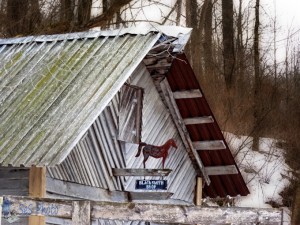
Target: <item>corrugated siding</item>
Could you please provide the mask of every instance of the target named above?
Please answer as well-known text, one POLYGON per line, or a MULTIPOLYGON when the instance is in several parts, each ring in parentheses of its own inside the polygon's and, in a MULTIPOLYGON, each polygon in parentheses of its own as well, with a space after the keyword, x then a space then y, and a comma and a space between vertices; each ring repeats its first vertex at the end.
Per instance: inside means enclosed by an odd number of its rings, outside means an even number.
POLYGON ((52 166, 61 163, 114 96, 158 38, 158 34, 150 33, 146 35, 128 35, 112 37, 102 37, 84 38, 83 34, 77 39, 59 40, 55 42, 55 38, 43 39, 35 43, 34 38, 28 42, 16 44, 4 44, 0 44, 0 162, 4 166, 10 165, 17 166, 21 165, 28 166, 34 165, 43 166, 48 165, 52 166))
MULTIPOLYGON (((126 153, 117 140, 118 128, 118 115, 119 95, 116 95, 88 131, 85 137, 80 141, 62 164, 53 168, 48 168, 49 175, 55 178, 88 185, 114 190, 136 191, 134 187, 136 179, 144 179, 144 177, 126 177, 112 177, 111 168, 142 168, 142 157, 136 158, 137 144, 126 144, 126 153)), ((166 161, 166 167, 173 170, 167 178, 168 182, 168 191, 175 194, 170 198, 183 200, 192 203, 194 195, 195 181, 196 173, 194 169, 173 122, 154 85, 151 77, 143 64, 141 64, 127 82, 131 84, 144 88, 144 95, 142 121, 142 141, 151 144, 160 145, 170 138, 174 138, 178 146, 177 150, 171 149, 169 152, 169 156, 166 161)), ((161 159, 150 158, 147 162, 147 168, 162 168, 161 159)), ((156 176, 152 179, 158 179, 156 176)))
POLYGON ((125 159, 124 159, 120 144, 116 138, 118 134, 117 124, 119 97, 117 94, 92 125, 85 135, 61 164, 52 168, 48 168, 48 174, 53 178, 87 185, 95 187, 98 187, 110 190, 123 190, 122 177, 114 177, 112 173, 112 168, 125 168, 125 159))
MULTIPOLYGON (((195 184, 196 180, 196 173, 194 169, 175 126, 170 114, 162 101, 150 75, 145 66, 141 64, 130 78, 129 83, 144 88, 144 94, 142 124, 142 141, 154 145, 163 145, 169 138, 174 138, 177 144, 178 148, 176 149, 173 148, 169 150, 169 155, 166 161, 165 167, 172 170, 169 176, 165 177, 164 179, 168 180, 168 191, 175 194, 170 198, 183 200, 192 203, 193 201, 195 184)), ((143 157, 136 158, 135 156, 137 152, 137 145, 127 144, 128 146, 126 154, 126 168, 143 168, 143 162, 142 164, 143 157)), ((146 163, 146 168, 162 168, 162 160, 150 157, 146 163)), ((129 177, 126 183, 126 191, 136 191, 134 187, 136 179, 144 179, 144 177, 129 177)), ((162 179, 157 177, 152 177, 154 179, 162 179)), ((150 179, 150 176, 145 178, 150 179)))

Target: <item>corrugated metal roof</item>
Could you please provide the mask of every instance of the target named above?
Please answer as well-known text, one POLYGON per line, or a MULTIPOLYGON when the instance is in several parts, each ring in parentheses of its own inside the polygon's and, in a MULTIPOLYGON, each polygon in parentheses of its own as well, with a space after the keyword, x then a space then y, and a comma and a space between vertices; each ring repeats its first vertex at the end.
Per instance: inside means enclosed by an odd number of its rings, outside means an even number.
MULTIPOLYGON (((208 123, 190 124, 186 125, 187 130, 193 142, 200 141, 209 141, 218 140, 223 141, 225 145, 225 149, 219 150, 199 150, 197 151, 205 167, 235 165, 238 172, 237 174, 214 175, 210 175, 211 185, 205 185, 204 190, 206 196, 213 197, 221 197, 243 195, 249 194, 249 191, 231 153, 229 148, 218 125, 208 104, 204 96, 201 97, 176 99, 176 103, 183 119, 190 118, 195 118, 211 116, 213 118, 213 122, 208 123)), ((181 54, 176 56, 167 77, 168 82, 172 91, 173 92, 191 90, 200 90, 202 94, 203 94, 195 75, 185 55, 181 54)))
POLYGON ((158 39, 160 35, 156 33, 149 33, 145 35, 127 35, 111 37, 104 37, 99 33, 93 37, 80 35, 64 39, 49 36, 39 39, 33 38, 21 41, 0 40, 0 163, 5 166, 10 165, 17 166, 21 165, 28 166, 34 165, 43 166, 51 166, 61 163, 107 105, 147 53, 158 39))

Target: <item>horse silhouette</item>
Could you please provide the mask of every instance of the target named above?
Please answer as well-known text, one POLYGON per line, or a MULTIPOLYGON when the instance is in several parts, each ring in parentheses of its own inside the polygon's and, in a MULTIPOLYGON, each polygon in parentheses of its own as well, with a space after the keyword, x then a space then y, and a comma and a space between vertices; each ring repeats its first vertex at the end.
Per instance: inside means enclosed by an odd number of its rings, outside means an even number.
POLYGON ((138 149, 138 151, 135 157, 139 157, 141 153, 142 149, 144 158, 143 163, 145 169, 146 167, 146 161, 148 160, 149 156, 151 156, 155 158, 163 158, 162 161, 162 166, 164 170, 164 167, 165 161, 168 155, 168 150, 172 147, 177 148, 177 146, 174 140, 175 139, 169 139, 164 145, 160 146, 156 146, 147 144, 143 142, 140 142, 138 149))

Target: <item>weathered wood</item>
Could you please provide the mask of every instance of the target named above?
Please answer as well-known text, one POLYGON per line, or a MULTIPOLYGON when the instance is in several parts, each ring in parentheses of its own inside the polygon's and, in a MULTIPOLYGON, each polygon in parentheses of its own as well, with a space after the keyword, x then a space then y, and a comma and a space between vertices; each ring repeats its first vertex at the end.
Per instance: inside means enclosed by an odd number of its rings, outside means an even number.
POLYGON ((15 189, 24 190, 28 189, 28 178, 26 179, 4 179, 0 178, 0 190, 11 189, 15 189))
POLYGON ((226 146, 222 140, 214 140, 212 141, 197 141, 193 142, 193 147, 197 150, 222 150, 226 149, 226 146))
POLYGON ((29 175, 29 169, 27 168, 13 168, 9 167, 3 168, 5 167, 0 167, 0 179, 28 179, 29 175))
POLYGON ((0 197, 0 225, 3 223, 1 223, 2 213, 2 207, 3 201, 3 197, 0 197))
POLYGON ((93 206, 91 218, 99 218, 111 220, 118 219, 118 220, 147 221, 155 223, 162 223, 171 224, 175 223, 186 224, 240 224, 268 224, 277 225, 281 224, 282 214, 282 209, 262 209, 240 208, 227 208, 211 207, 189 206, 167 205, 143 204, 136 204, 132 203, 124 204, 117 204, 97 203, 93 206))
POLYGON ((113 175, 116 176, 168 176, 172 170, 168 169, 135 169, 117 168, 113 168, 113 175))
POLYGON ((205 167, 205 170, 208 175, 225 175, 234 174, 238 174, 238 171, 235 165, 230 165, 226 166, 217 166, 205 167))
MULTIPOLYGON (((34 197, 45 197, 46 193, 46 168, 44 167, 31 167, 29 173, 29 196, 34 197)), ((29 224, 41 225, 45 225, 46 224, 45 219, 45 217, 41 216, 37 215, 39 216, 30 216, 29 219, 29 224)))
POLYGON ((35 215, 52 216, 66 218, 72 218, 72 201, 64 200, 52 199, 32 197, 9 196, 4 196, 4 200, 6 200, 7 208, 10 211, 4 213, 14 213, 19 216, 28 216, 35 215))
POLYGON ((298 184, 298 187, 297 187, 295 192, 294 195, 295 196, 292 209, 292 219, 291 224, 294 225, 299 225, 300 223, 300 184, 298 184))
POLYGON ((202 188, 203 184, 202 183, 202 179, 201 177, 197 177, 196 190, 196 206, 201 206, 202 204, 202 188))
POLYGON ((90 223, 91 217, 90 219, 91 209, 90 202, 88 201, 73 201, 72 207, 73 205, 72 220, 72 225, 90 225, 90 223))
POLYGON ((139 87, 125 84, 121 89, 120 96, 120 101, 119 124, 119 128, 118 139, 124 141, 134 143, 140 143, 141 125, 142 106, 143 94, 143 90, 139 87))
POLYGON ((31 225, 33 224, 29 224, 28 221, 28 217, 18 217, 16 218, 2 218, 2 222, 1 225, 31 225))
MULTIPOLYGON (((147 221, 155 223, 163 223, 170 224, 174 223, 189 224, 218 224, 262 224, 277 225, 281 224, 282 218, 282 209, 276 209, 270 208, 266 209, 258 208, 240 208, 232 207, 228 208, 218 207, 206 207, 194 206, 172 205, 139 203, 123 203, 101 202, 91 202, 91 219, 117 220, 126 221, 147 221)), ((43 199, 24 197, 3 196, 10 203, 10 207, 6 207, 11 214, 14 210, 17 215, 40 215, 68 218, 72 218, 72 201, 66 201, 54 199, 43 199)))
POLYGON ((109 201, 124 202, 128 202, 128 195, 126 192, 116 191, 110 191, 96 187, 92 187, 75 183, 73 183, 47 177, 47 191, 56 194, 60 195, 67 196, 84 199, 96 201, 109 201))
POLYGON ((159 192, 155 191, 157 192, 129 192, 130 198, 130 200, 166 200, 170 198, 173 194, 174 193, 166 192, 159 192))
POLYGON ((214 121, 213 117, 211 116, 205 116, 203 117, 186 118, 184 119, 183 120, 186 126, 187 125, 202 124, 213 123, 214 121))
POLYGON ((46 217, 46 222, 47 224, 56 225, 72 225, 72 221, 73 220, 64 218, 52 217, 46 217))
POLYGON ((31 225, 31 224, 38 225, 46 224, 45 219, 45 217, 44 216, 36 215, 34 216, 30 216, 28 219, 28 224, 31 225))
POLYGON ((166 78, 160 82, 160 86, 163 94, 171 115, 186 148, 188 152, 192 154, 195 158, 197 164, 201 171, 203 177, 207 185, 210 185, 210 179, 206 173, 204 169, 204 166, 201 160, 199 155, 193 146, 192 141, 190 137, 187 129, 184 123, 178 108, 175 100, 173 96, 173 92, 172 92, 168 82, 166 78))
POLYGON ((30 168, 29 177, 29 196, 34 197, 44 197, 46 193, 46 168, 44 167, 32 167, 30 168))
POLYGON ((173 95, 175 99, 181 99, 194 98, 198 98, 202 97, 202 94, 200 90, 198 89, 193 89, 195 90, 191 90, 179 91, 173 92, 173 95))

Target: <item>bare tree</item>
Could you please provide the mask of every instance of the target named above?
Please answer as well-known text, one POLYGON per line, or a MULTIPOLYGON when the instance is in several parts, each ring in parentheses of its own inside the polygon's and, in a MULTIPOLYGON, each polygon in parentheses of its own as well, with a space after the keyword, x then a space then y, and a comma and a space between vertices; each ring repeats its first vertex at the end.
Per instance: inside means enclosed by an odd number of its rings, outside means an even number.
POLYGON ((231 0, 222 0, 222 25, 223 33, 222 31, 223 39, 223 50, 224 74, 226 86, 228 90, 231 90, 233 86, 234 80, 233 82, 234 77, 235 57, 234 39, 233 18, 233 1, 231 0))
POLYGON ((253 150, 259 150, 259 143, 261 118, 260 105, 260 98, 259 94, 261 82, 260 79, 260 62, 259 41, 259 26, 260 22, 259 15, 260 1, 256 0, 255 9, 255 17, 254 38, 254 48, 253 46, 254 54, 254 123, 253 144, 253 150))

